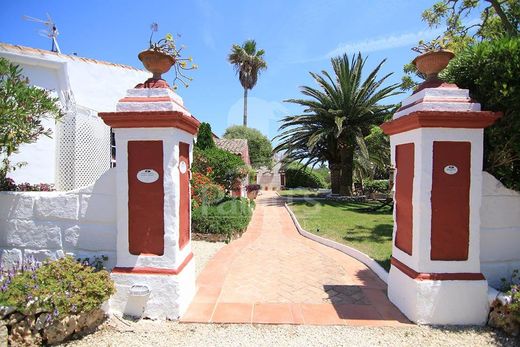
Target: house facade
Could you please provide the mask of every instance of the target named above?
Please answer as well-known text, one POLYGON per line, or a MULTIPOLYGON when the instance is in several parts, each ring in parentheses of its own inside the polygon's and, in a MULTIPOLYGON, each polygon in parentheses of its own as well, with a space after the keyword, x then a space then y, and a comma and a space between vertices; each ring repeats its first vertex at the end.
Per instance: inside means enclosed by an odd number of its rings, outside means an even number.
POLYGON ((21 145, 19 153, 12 154, 12 163, 26 162, 25 166, 7 175, 18 183, 27 182, 32 184, 41 183, 54 184, 57 190, 70 190, 85 186, 94 182, 111 167, 111 136, 110 129, 98 116, 98 112, 114 110, 117 101, 125 95, 126 89, 145 80, 150 76, 149 72, 128 66, 22 46, 0 43, 0 56, 20 66, 32 85, 47 89, 58 99, 65 116, 59 121, 45 120, 42 125, 53 130, 52 138, 41 137, 34 143, 21 145))

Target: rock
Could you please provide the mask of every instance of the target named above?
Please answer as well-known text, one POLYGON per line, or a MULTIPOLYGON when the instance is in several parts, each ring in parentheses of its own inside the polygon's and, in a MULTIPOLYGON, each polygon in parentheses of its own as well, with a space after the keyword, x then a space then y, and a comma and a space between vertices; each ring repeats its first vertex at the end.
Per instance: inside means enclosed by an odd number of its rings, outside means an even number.
POLYGON ((16 308, 12 306, 0 306, 0 319, 2 319, 12 313, 16 310, 16 308))
POLYGON ((6 321, 7 321, 7 325, 12 326, 21 321, 26 317, 22 314, 18 312, 15 312, 11 314, 6 321))
POLYGON ((0 322, 0 347, 7 347, 8 345, 8 330, 6 325, 1 321, 0 322))
POLYGON ((34 317, 26 317, 29 319, 25 319, 15 324, 11 328, 11 332, 9 336, 9 343, 14 346, 21 346, 19 345, 28 346, 37 346, 42 344, 42 339, 40 334, 36 330, 31 329, 31 325, 34 324, 34 317))
POLYGON ((105 313, 102 309, 98 309, 92 311, 88 313, 87 318, 85 324, 85 328, 92 328, 100 324, 105 318, 105 313))
POLYGON ((52 321, 52 314, 48 313, 43 313, 39 315, 35 322, 35 330, 39 330, 38 331, 43 329, 50 325, 52 321))
POLYGON ((77 317, 73 315, 74 316, 67 316, 61 319, 54 322, 50 325, 44 329, 43 334, 48 344, 54 344, 62 342, 72 334, 77 326, 77 317))

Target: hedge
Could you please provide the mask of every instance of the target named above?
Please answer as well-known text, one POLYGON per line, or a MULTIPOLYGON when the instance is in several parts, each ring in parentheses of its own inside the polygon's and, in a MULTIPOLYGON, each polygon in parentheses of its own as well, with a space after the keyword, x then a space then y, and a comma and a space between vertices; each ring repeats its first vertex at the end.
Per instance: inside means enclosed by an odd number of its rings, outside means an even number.
POLYGON ((218 234, 225 235, 228 242, 236 234, 240 234, 247 228, 252 216, 252 207, 254 207, 254 202, 250 202, 244 198, 227 198, 221 203, 214 205, 203 205, 192 210, 192 227, 194 232, 206 234, 218 234))
POLYGON ((297 167, 288 167, 285 172, 286 182, 285 187, 290 188, 304 187, 311 188, 322 188, 326 187, 326 183, 320 176, 313 172, 309 168, 297 167))

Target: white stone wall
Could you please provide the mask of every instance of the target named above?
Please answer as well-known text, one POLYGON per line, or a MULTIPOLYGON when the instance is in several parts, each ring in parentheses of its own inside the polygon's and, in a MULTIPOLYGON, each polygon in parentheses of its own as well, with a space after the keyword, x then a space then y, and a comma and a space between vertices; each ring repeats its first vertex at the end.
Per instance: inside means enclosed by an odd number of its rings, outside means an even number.
POLYGON ((77 258, 81 258, 105 255, 109 257, 106 267, 111 268, 115 265, 116 257, 116 225, 115 170, 111 169, 98 179, 95 184, 75 190, 66 192, 0 192, 0 256, 4 266, 8 266, 14 262, 21 262, 24 257, 31 255, 39 261, 49 258, 56 258, 62 253, 71 253, 77 258))
POLYGON ((490 174, 483 172, 481 216, 481 270, 491 286, 500 289, 501 282, 501 278, 508 278, 514 269, 520 269, 520 193, 506 188, 490 174))

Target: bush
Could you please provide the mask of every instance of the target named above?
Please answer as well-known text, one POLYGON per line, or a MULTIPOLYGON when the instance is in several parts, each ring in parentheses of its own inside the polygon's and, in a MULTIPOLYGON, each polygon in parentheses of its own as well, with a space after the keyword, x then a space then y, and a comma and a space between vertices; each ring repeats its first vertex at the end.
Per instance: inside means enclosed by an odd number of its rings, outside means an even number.
POLYGON ((205 175, 211 179, 215 183, 224 187, 228 192, 232 190, 235 182, 247 176, 248 170, 242 159, 238 156, 219 148, 210 148, 203 150, 196 148, 194 150, 194 157, 192 169, 194 173, 200 173, 205 175))
POLYGON ((196 172, 192 175, 191 187, 192 207, 196 208, 202 205, 209 205, 217 203, 223 199, 225 195, 225 192, 223 187, 212 182, 210 178, 200 173, 196 172))
POLYGON ((458 54, 450 63, 443 73, 442 78, 459 86, 470 90, 471 97, 481 103, 484 110, 503 111, 503 117, 492 126, 485 129, 484 150, 484 169, 492 174, 510 189, 520 190, 520 79, 517 74, 520 69, 520 37, 511 37, 479 43, 458 54))
POLYGON ((252 215, 252 205, 244 198, 229 198, 224 201, 216 205, 204 205, 197 208, 192 211, 192 227, 195 232, 207 234, 217 234, 224 235, 228 241, 236 234, 241 234, 247 227, 252 215))
POLYGON ((286 182, 285 186, 288 188, 304 187, 313 188, 322 188, 326 187, 326 184, 322 178, 311 170, 311 169, 300 166, 291 166, 286 169, 285 174, 286 178, 286 182))
POLYGON ((513 271, 512 275, 510 280, 502 279, 503 283, 502 291, 504 291, 506 295, 510 297, 510 300, 505 303, 502 301, 497 299, 492 303, 488 323, 491 327, 500 328, 510 335, 517 336, 520 334, 520 284, 519 269, 513 271))
POLYGON ((37 312, 50 312, 54 319, 67 314, 89 312, 99 308, 115 291, 114 285, 107 271, 103 270, 96 272, 94 268, 77 262, 71 257, 65 257, 58 260, 45 262, 40 267, 34 261, 26 261, 20 268, 2 272, 0 279, 0 305, 15 307, 17 311, 27 315, 37 312))
POLYGON ((365 193, 387 193, 389 190, 389 181, 387 180, 368 180, 363 183, 363 189, 365 193))

